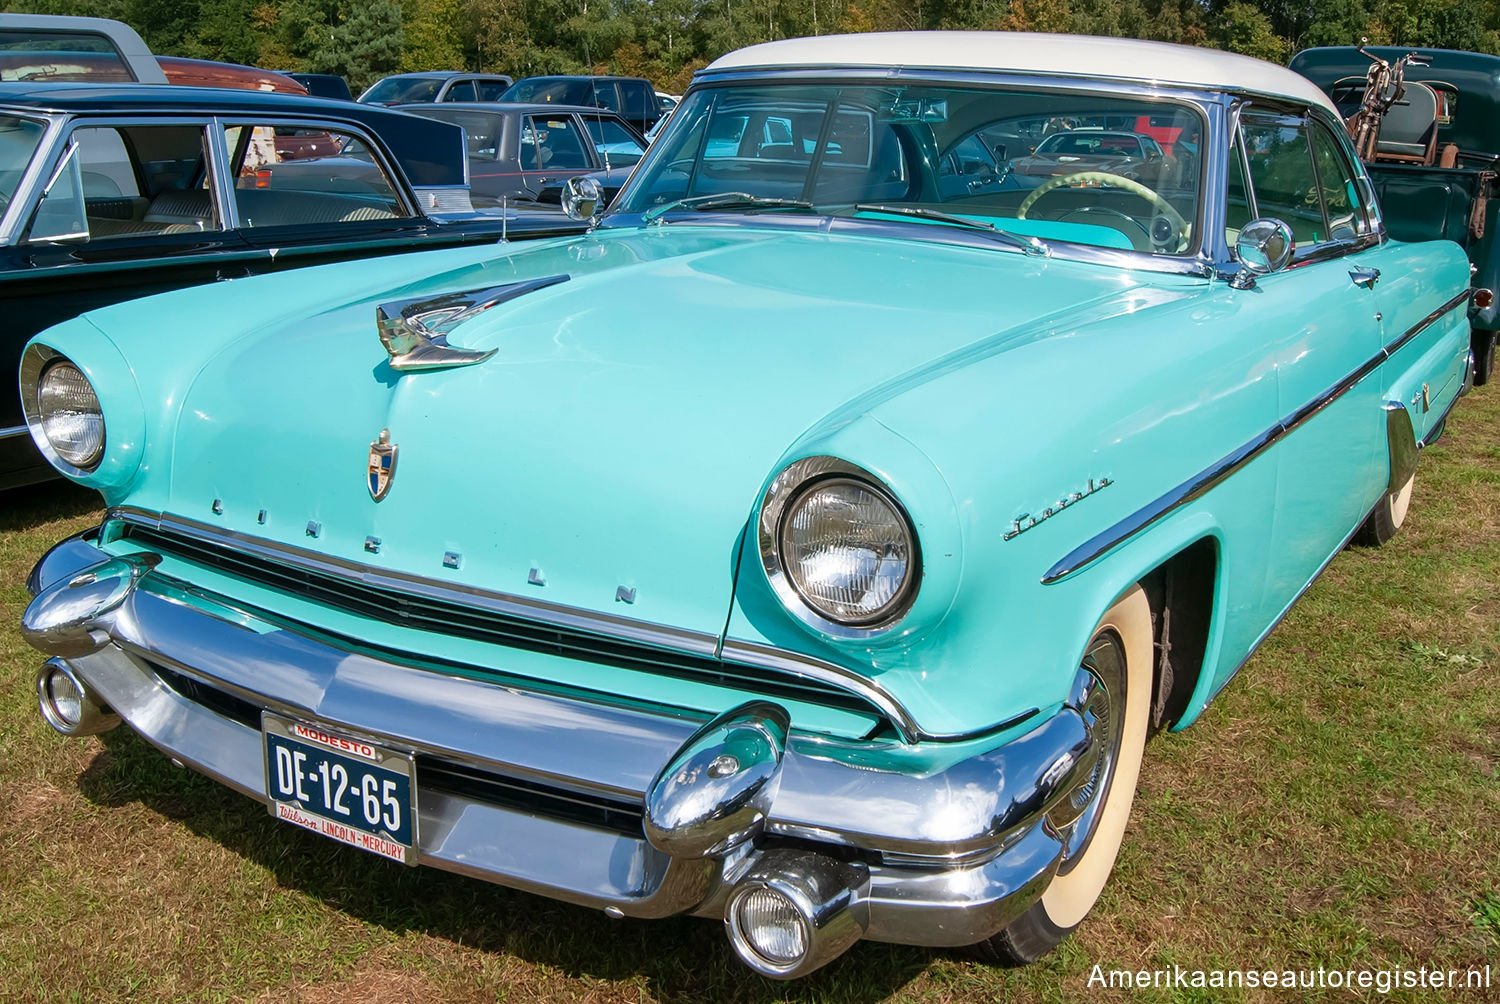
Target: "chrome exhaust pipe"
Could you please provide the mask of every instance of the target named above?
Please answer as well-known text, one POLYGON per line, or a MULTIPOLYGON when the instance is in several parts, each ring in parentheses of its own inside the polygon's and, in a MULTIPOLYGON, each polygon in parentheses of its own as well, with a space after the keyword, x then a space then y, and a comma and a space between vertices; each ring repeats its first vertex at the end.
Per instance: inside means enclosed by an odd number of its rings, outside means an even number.
POLYGON ((37 673, 36 682, 40 712, 49 725, 64 736, 80 736, 98 734, 112 729, 121 724, 121 718, 102 703, 76 672, 62 659, 54 658, 46 661, 37 673))

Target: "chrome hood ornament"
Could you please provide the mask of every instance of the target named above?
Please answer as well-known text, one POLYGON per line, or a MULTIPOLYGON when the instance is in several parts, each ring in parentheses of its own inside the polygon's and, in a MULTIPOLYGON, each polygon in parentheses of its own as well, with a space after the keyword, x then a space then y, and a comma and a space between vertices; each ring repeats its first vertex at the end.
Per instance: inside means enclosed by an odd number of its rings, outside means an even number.
POLYGON ((380 339, 390 358, 390 366, 399 371, 431 370, 478 364, 495 355, 494 349, 485 352, 448 345, 447 336, 451 331, 489 308, 518 297, 568 280, 569 275, 557 275, 532 280, 424 298, 393 301, 377 306, 377 327, 380 339))
POLYGON ((390 434, 388 429, 382 429, 376 441, 370 443, 367 472, 367 486, 373 500, 379 502, 389 493, 394 477, 399 446, 390 442, 390 434))

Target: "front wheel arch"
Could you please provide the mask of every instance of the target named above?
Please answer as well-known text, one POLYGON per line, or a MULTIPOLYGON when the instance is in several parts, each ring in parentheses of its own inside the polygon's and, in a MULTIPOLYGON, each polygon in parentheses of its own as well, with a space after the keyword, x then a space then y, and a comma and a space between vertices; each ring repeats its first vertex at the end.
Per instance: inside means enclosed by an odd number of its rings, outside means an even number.
POLYGON ((1050 812, 1066 847, 1070 850, 1040 897, 1000 932, 974 946, 977 953, 988 961, 1015 964, 1031 963, 1051 950, 1081 924, 1102 893, 1115 864, 1134 799, 1146 741, 1149 736, 1154 673, 1154 628, 1150 602, 1140 585, 1133 585, 1102 614, 1092 631, 1081 669, 1093 669, 1096 685, 1084 707, 1105 743, 1098 768, 1070 792, 1050 812), (1056 818, 1058 811, 1072 808, 1065 819, 1056 818))

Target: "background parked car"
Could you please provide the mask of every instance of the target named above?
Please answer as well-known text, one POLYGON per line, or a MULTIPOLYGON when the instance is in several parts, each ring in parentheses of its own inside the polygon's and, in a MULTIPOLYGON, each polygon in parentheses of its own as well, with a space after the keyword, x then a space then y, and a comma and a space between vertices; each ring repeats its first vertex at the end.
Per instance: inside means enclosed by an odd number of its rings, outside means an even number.
MULTIPOLYGON (((1347 46, 1314 48, 1297 53, 1290 65, 1327 92, 1347 119, 1359 112, 1373 59, 1392 66, 1410 54, 1417 58, 1401 67, 1404 83, 1373 130, 1373 153, 1367 165, 1379 196, 1390 235, 1404 241, 1450 239, 1464 246, 1475 268, 1474 283, 1477 289, 1500 290, 1500 186, 1495 182, 1500 165, 1500 56, 1451 50, 1366 47, 1347 46)), ((1473 317, 1471 338, 1476 384, 1485 384, 1492 378, 1500 318, 1500 305, 1493 301, 1479 305, 1473 317)))
MULTIPOLYGON (((202 282, 337 260, 475 242, 494 242, 501 234, 572 233, 581 227, 557 213, 510 220, 474 214, 466 185, 462 132, 448 124, 376 106, 250 91, 134 85, 85 86, 73 84, 0 87, 0 289, 7 323, 0 337, 0 372, 9 380, 25 339, 49 324, 108 303, 202 282), (272 192, 265 174, 286 161, 320 151, 361 159, 361 186, 343 186, 322 171, 305 171, 294 185, 285 178, 272 192)), ((15 395, 0 385, 0 488, 52 475, 22 428, 15 395)))
POLYGON ((613 196, 648 147, 645 139, 617 114, 595 107, 501 103, 460 107, 412 106, 407 111, 463 126, 468 147, 470 186, 475 205, 492 204, 506 198, 556 202, 559 186, 575 175, 592 174, 605 189, 605 199, 613 196))
POLYGON ((424 103, 495 101, 512 85, 512 78, 507 75, 458 72, 424 72, 391 75, 381 79, 364 91, 357 100, 361 103, 390 105, 424 103))
POLYGON ((254 90, 301 95, 306 95, 310 92, 304 85, 285 73, 232 63, 160 55, 155 58, 163 68, 169 84, 254 90))
POLYGON ((637 77, 595 76, 535 76, 519 80, 501 96, 501 101, 538 104, 557 104, 605 108, 614 111, 644 135, 664 113, 654 88, 648 81, 637 77))
POLYGON ((48 83, 71 82, 113 83, 130 82, 237 88, 307 95, 307 88, 287 74, 234 63, 151 54, 141 37, 125 23, 108 19, 84 17, 0 14, 0 82, 48 83))
POLYGON ((1097 127, 1082 126, 1047 135, 1027 156, 1015 157, 1012 162, 1015 174, 1043 177, 1051 177, 1097 170, 1143 180, 1154 186, 1159 182, 1160 166, 1165 160, 1161 147, 1151 137, 1131 132, 1111 131, 1097 127))
POLYGON ((353 96, 345 79, 341 76, 333 74, 290 72, 285 74, 303 85, 311 96, 342 100, 353 100, 353 96))
POLYGON ((87 79, 97 82, 167 83, 166 75, 140 35, 123 22, 106 18, 0 13, 0 81, 75 80, 87 79))

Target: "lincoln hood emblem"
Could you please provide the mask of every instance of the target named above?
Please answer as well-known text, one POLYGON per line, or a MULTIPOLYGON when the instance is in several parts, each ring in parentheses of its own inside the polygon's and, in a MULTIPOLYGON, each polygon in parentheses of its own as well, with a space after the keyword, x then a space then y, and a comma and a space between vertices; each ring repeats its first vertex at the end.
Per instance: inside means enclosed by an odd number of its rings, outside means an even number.
POLYGON ((390 434, 388 429, 383 429, 380 433, 378 439, 370 444, 368 460, 368 489, 373 500, 379 502, 389 493, 395 473, 398 451, 397 445, 390 442, 390 434))
POLYGON ((496 350, 481 351, 450 345, 447 336, 456 328, 494 306, 568 280, 566 274, 425 298, 394 301, 377 306, 377 329, 392 368, 404 372, 444 369, 481 363, 492 357, 496 350))

